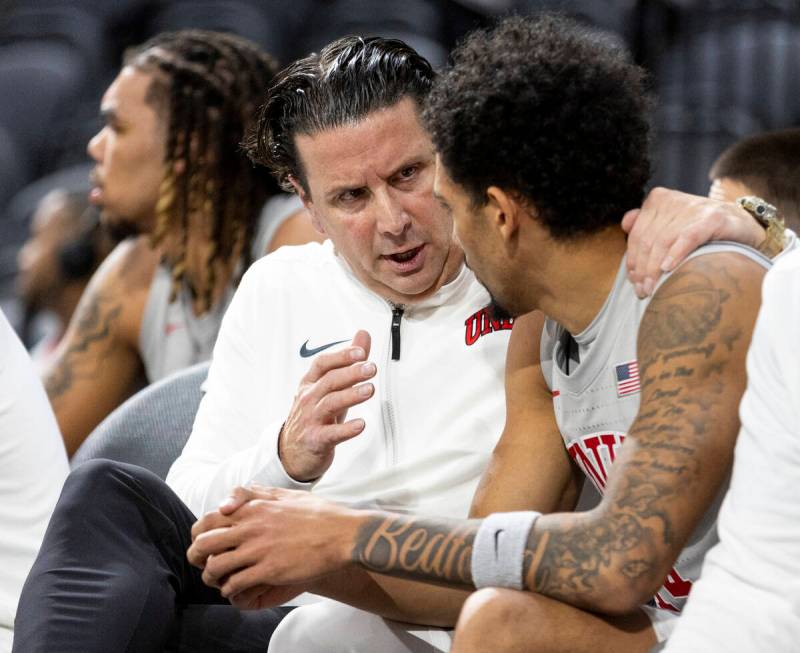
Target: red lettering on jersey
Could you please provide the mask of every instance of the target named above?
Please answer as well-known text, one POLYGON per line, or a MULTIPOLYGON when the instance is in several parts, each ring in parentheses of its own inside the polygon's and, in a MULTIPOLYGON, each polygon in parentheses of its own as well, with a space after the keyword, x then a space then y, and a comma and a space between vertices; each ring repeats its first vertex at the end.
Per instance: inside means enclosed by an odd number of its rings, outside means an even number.
POLYGON ((584 473, 592 479, 597 487, 602 491, 605 486, 605 477, 600 474, 582 449, 579 443, 575 441, 568 449, 569 453, 578 465, 583 469, 584 473))
POLYGON ((624 435, 616 433, 603 433, 589 436, 572 443, 568 449, 571 456, 588 477, 594 482, 598 489, 602 492, 607 482, 609 466, 614 463, 617 448, 624 442, 624 435))
POLYGON ((684 598, 688 597, 693 584, 692 581, 682 578, 675 568, 672 568, 666 578, 663 586, 674 598, 684 598))
POLYGON ((680 613, 680 609, 671 602, 660 595, 665 591, 674 598, 679 599, 686 599, 689 595, 693 584, 692 581, 685 579, 679 574, 673 567, 667 575, 661 590, 656 595, 654 598, 658 607, 664 609, 680 613))
POLYGON ((654 598, 658 608, 666 610, 677 613, 681 612, 678 608, 662 598, 659 594, 656 594, 654 598))
POLYGON ((602 476, 603 480, 602 486, 605 487, 608 475, 602 458, 597 450, 601 443, 601 439, 597 435, 584 440, 583 443, 587 449, 591 452, 595 460, 597 468, 602 476))
POLYGON ((508 330, 512 329, 513 325, 513 318, 499 320, 491 319, 489 308, 486 307, 481 309, 469 317, 465 322, 465 344, 468 346, 475 344, 481 337, 497 331, 508 330))

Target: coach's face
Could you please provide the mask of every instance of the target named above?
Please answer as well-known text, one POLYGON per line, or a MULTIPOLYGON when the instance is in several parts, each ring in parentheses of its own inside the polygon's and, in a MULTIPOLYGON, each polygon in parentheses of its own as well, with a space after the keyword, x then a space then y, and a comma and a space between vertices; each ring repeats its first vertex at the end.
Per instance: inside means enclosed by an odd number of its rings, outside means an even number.
POLYGON ((105 124, 89 143, 88 152, 96 164, 91 176, 92 186, 89 197, 90 201, 101 208, 104 222, 118 231, 146 232, 152 229, 156 204, 159 196, 160 184, 165 174, 165 125, 155 108, 146 98, 153 75, 126 65, 104 95, 101 104, 101 116, 105 124))
POLYGON ((359 279, 374 292, 395 303, 413 302, 431 294, 456 275, 462 262, 461 251, 454 242, 452 220, 433 197, 434 154, 431 142, 420 124, 416 104, 407 97, 391 107, 373 112, 362 121, 310 135, 297 135, 296 143, 308 188, 308 193, 296 185, 316 227, 331 239, 338 253, 343 256, 359 279))

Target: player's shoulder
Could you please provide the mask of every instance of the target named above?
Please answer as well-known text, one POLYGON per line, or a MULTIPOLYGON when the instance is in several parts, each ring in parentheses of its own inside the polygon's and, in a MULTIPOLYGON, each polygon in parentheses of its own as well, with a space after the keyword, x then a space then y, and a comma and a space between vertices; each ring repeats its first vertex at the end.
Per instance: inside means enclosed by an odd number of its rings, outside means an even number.
POLYGON ((115 288, 122 292, 130 293, 149 289, 156 269, 160 260, 160 254, 150 244, 146 236, 141 236, 124 240, 117 245, 99 267, 95 275, 96 282, 105 288, 115 288))
POLYGON ((109 325, 118 337, 134 346, 138 341, 139 328, 152 281, 161 256, 151 247, 146 237, 142 236, 119 243, 99 267, 88 284, 81 300, 82 309, 101 316, 104 312, 115 316, 115 320, 108 320, 109 325))
POLYGON ((652 353, 667 349, 698 346, 710 333, 715 332, 732 343, 742 329, 752 330, 761 300, 761 286, 767 269, 757 256, 750 255, 745 248, 710 249, 683 262, 657 288, 648 304, 639 327, 638 336, 640 352, 648 350, 652 353))
POLYGON ((506 370, 507 374, 512 373, 517 369, 528 366, 540 364, 541 346, 546 317, 538 310, 516 318, 515 319, 507 351, 507 363, 506 370))
POLYGON ((697 249, 661 281, 653 296, 653 301, 662 300, 673 296, 677 293, 702 293, 712 289, 727 290, 739 294, 748 289, 757 289, 771 265, 771 261, 756 250, 737 243, 720 242, 706 245, 697 249))

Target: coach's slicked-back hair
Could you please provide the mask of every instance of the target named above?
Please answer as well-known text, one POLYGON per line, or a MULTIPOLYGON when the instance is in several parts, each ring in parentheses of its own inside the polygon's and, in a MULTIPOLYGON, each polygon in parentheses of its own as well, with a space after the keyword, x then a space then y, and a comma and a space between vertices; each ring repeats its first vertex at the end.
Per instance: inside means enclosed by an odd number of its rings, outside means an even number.
POLYGON ((195 281, 201 286, 192 288, 207 310, 210 306, 217 262, 228 262, 233 255, 242 257, 244 269, 251 263, 250 243, 262 205, 269 194, 277 189, 268 174, 252 165, 241 151, 240 143, 257 110, 265 89, 269 86, 277 70, 274 60, 252 43, 235 35, 195 30, 159 34, 126 55, 126 64, 147 72, 155 72, 147 98, 167 120, 166 145, 166 174, 161 187, 152 241, 156 246, 169 234, 175 235, 180 248, 176 261, 172 261, 173 299, 182 283, 186 267, 186 248, 190 215, 196 215, 208 231, 207 279, 195 281))
POLYGON ((308 193, 308 188, 293 138, 298 134, 309 135, 361 120, 373 111, 391 106, 406 97, 412 98, 421 106, 430 89, 435 74, 429 63, 414 50, 401 41, 376 37, 344 37, 333 42, 321 50, 293 63, 279 73, 267 94, 256 123, 243 145, 253 161, 270 169, 284 190, 293 190, 290 179, 296 180, 308 193))
POLYGON ((761 133, 744 138, 725 150, 712 166, 709 174, 710 180, 727 178, 740 182, 755 194, 762 197, 777 207, 788 226, 794 229, 800 229, 800 129, 793 128, 783 130, 761 133))
POLYGON ((620 220, 624 212, 641 204, 649 173, 647 99, 644 91, 643 72, 629 61, 626 53, 601 36, 562 17, 546 15, 535 18, 508 17, 492 29, 473 33, 454 51, 452 67, 439 77, 429 97, 423 118, 450 178, 466 190, 477 207, 486 203, 486 188, 494 185, 517 193, 534 206, 539 219, 554 238, 565 239, 599 230, 620 220))

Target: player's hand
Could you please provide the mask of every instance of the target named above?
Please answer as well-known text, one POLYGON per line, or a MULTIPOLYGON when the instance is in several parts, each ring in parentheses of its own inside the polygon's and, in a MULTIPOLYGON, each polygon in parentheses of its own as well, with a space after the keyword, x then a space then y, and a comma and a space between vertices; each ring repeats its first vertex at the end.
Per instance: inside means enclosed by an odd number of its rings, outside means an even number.
POLYGON ((346 420, 348 409, 369 399, 374 394, 374 385, 367 381, 376 375, 376 364, 367 361, 370 350, 370 335, 365 331, 358 331, 353 339, 350 347, 328 354, 321 354, 316 357, 307 374, 302 379, 287 419, 281 431, 279 442, 279 454, 285 471, 297 481, 309 481, 318 478, 329 468, 333 460, 336 445, 360 434, 366 428, 363 419, 346 420))
POLYGON ((756 247, 765 239, 765 231, 748 212, 735 204, 663 188, 655 188, 648 195, 641 208, 628 211, 622 220, 622 228, 629 233, 627 264, 629 279, 635 284, 637 295, 643 297, 650 295, 662 274, 671 271, 697 247, 714 240, 728 240, 756 247))
POLYGON ((349 564, 358 530, 369 514, 365 511, 356 511, 306 492, 277 489, 236 488, 227 508, 236 507, 229 515, 218 511, 209 513, 196 522, 192 529, 193 542, 186 555, 189 562, 203 570, 202 580, 210 586, 219 588, 223 595, 242 605, 256 607, 282 603, 307 588, 307 583, 349 564))

